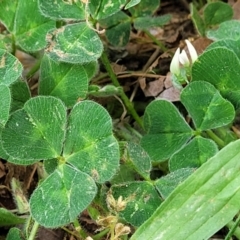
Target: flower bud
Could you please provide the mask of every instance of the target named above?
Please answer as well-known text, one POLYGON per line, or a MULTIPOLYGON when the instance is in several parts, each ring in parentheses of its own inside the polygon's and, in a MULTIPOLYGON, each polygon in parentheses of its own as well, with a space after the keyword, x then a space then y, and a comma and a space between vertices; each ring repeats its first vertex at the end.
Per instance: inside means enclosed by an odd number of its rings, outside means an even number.
POLYGON ((184 66, 189 66, 190 64, 190 62, 187 55, 185 50, 182 50, 182 51, 179 56, 179 62, 184 66))
POLYGON ((178 48, 175 53, 172 59, 170 66, 170 71, 172 74, 179 75, 180 73, 180 66, 179 62, 180 48, 178 48))
POLYGON ((192 64, 197 60, 198 56, 198 55, 194 47, 189 40, 185 40, 186 43, 188 48, 191 59, 191 62, 192 64))

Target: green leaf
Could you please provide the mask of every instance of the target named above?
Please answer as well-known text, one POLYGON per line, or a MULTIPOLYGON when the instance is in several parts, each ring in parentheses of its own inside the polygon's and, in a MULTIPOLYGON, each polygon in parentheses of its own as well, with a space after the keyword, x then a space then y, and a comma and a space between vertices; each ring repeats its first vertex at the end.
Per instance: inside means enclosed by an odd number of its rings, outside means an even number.
POLYGON ((57 97, 61 99, 65 103, 67 107, 71 107, 80 99, 85 99, 88 89, 88 83, 89 81, 86 68, 93 69, 92 65, 97 63, 91 63, 84 65, 72 65, 74 64, 56 62, 52 60, 46 56, 44 56, 41 63, 40 74, 39 94, 44 95, 49 95, 57 97))
POLYGON ((132 167, 127 164, 120 164, 120 165, 116 173, 110 181, 112 185, 119 184, 125 182, 129 182, 137 180, 135 178, 136 172, 132 167))
POLYGON ((117 170, 119 163, 119 150, 118 143, 112 133, 112 122, 111 118, 106 110, 98 104, 91 101, 80 102, 74 106, 70 114, 68 122, 68 126, 66 126, 66 108, 60 100, 53 97, 38 96, 26 102, 23 109, 17 111, 12 114, 3 130, 2 137, 2 141, 3 147, 7 154, 12 157, 11 161, 16 163, 23 164, 28 162, 31 163, 38 160, 43 160, 56 158, 65 162, 70 163, 80 170, 87 173, 93 177, 95 181, 102 183, 110 179, 117 170), (59 155, 63 152, 63 156, 59 155))
POLYGON ((12 94, 11 112, 13 112, 23 107, 26 101, 30 99, 31 95, 30 96, 30 91, 28 85, 26 81, 18 79, 17 81, 10 85, 11 94, 12 94))
POLYGON ((106 30, 106 36, 109 42, 114 46, 119 47, 123 47, 128 43, 130 35, 131 24, 129 21, 117 25, 106 30))
POLYGON ((3 226, 9 226, 13 225, 22 224, 24 223, 26 219, 16 216, 16 215, 4 208, 0 208, 0 224, 1 228, 3 226))
POLYGON ((5 85, 0 84, 0 95, 2 99, 0 102, 0 139, 0 157, 5 160, 9 159, 8 158, 8 156, 4 150, 2 144, 1 136, 2 134, 2 130, 6 123, 9 117, 10 108, 11 104, 11 95, 9 87, 8 87, 5 85))
POLYGON ((181 101, 184 105, 192 118, 195 126, 199 130, 205 130, 217 128, 228 124, 232 122, 235 116, 235 110, 232 104, 228 101, 223 98, 219 92, 214 86, 207 82, 200 81, 196 81, 189 84, 181 93, 180 97, 181 101))
POLYGON ((63 130, 66 124, 66 109, 62 102, 56 98, 50 97, 40 96, 31 99, 25 103, 24 108, 13 113, 10 117, 2 133, 2 141, 3 147, 7 154, 14 158, 24 160, 36 160, 56 158, 60 155, 65 134, 63 130))
POLYGON ((212 130, 214 131, 212 132, 218 136, 216 137, 218 137, 224 142, 225 146, 231 142, 237 140, 238 138, 236 134, 231 128, 229 125, 227 125, 222 127, 212 130))
POLYGON ((155 185, 157 189, 161 195, 163 199, 166 199, 180 183, 181 183, 195 171, 195 169, 193 168, 182 168, 170 173, 163 177, 155 181, 155 185))
POLYGON ((102 183, 110 179, 116 172, 119 165, 119 147, 117 142, 112 133, 112 122, 111 118, 105 109, 95 102, 89 101, 83 101, 74 106, 69 117, 63 156, 67 162, 73 165, 80 170, 89 174, 96 182, 102 183))
POLYGON ((237 108, 240 104, 240 81, 237 80, 240 79, 240 72, 237 70, 240 69, 240 62, 238 58, 234 52, 222 47, 218 47, 220 48, 215 48, 205 52, 199 56, 198 60, 193 64, 192 71, 192 81, 204 81, 208 82, 212 84, 219 90, 222 95, 233 103, 237 108))
POLYGON ((57 161, 59 160, 55 158, 53 159, 49 159, 44 161, 43 163, 44 169, 48 175, 52 174, 58 166, 59 161, 57 161))
POLYGON ((128 43, 130 35, 131 25, 131 19, 128 15, 121 11, 107 18, 100 21, 98 22, 100 23, 102 27, 106 29, 106 36, 108 40, 112 45, 117 46, 124 46, 128 43))
POLYGON ((224 47, 228 49, 233 51, 240 60, 240 39, 236 40, 231 39, 227 39, 225 40, 220 40, 212 43, 208 46, 206 50, 210 50, 211 49, 220 47, 224 47))
POLYGON ((91 95, 95 97, 106 97, 115 95, 119 95, 123 90, 122 87, 116 87, 113 85, 105 85, 105 86, 101 88, 100 86, 96 85, 90 85, 88 89, 88 94, 91 95))
POLYGON ((172 156, 169 161, 169 169, 170 171, 174 171, 178 169, 191 167, 195 168, 199 167, 211 157, 215 155, 218 151, 217 145, 212 140, 203 138, 199 136, 197 137, 196 137, 192 140, 186 145, 172 156))
POLYGON ((56 31, 48 34, 50 37, 51 33, 54 39, 50 40, 50 43, 46 51, 51 58, 56 61, 59 61, 71 63, 77 63, 81 64, 96 61, 100 57, 103 50, 103 46, 101 41, 96 32, 89 28, 87 24, 82 23, 73 24, 64 26, 60 28, 56 31))
POLYGON ((8 51, 9 52, 13 52, 12 45, 12 39, 10 35, 11 34, 0 34, 0 49, 4 49, 8 51))
POLYGON ((94 61, 92 62, 87 63, 89 64, 84 64, 83 66, 87 65, 86 66, 84 69, 88 77, 89 83, 93 77, 99 72, 99 66, 98 61, 94 61))
POLYGON ((136 5, 142 1, 140 0, 130 0, 126 5, 124 9, 126 10, 136 5))
POLYGON ((17 6, 19 3, 19 1, 14 1, 10 3, 8 0, 2 0, 0 3, 1 10, 2 9, 6 10, 0 12, 0 17, 1 21, 5 26, 9 32, 10 32, 14 31, 15 23, 15 16, 17 8, 17 6), (7 10, 8 14, 5 14, 7 10))
POLYGON ((205 36, 205 31, 206 29, 205 24, 203 20, 197 10, 193 3, 190 3, 190 7, 191 15, 192 20, 196 29, 201 36, 205 36))
POLYGON ((161 203, 162 201, 159 196, 154 186, 148 182, 140 181, 142 182, 131 182, 113 186, 111 188, 112 194, 115 199, 118 199, 122 195, 123 199, 127 204, 124 210, 119 212, 120 217, 121 217, 126 221, 134 226, 139 226, 151 216, 152 214, 161 203))
POLYGON ((229 4, 222 2, 218 1, 220 2, 214 2, 207 4, 203 11, 204 17, 205 22, 206 26, 214 25, 219 24, 222 22, 232 19, 233 14, 233 10, 231 6, 229 4))
POLYGON ((134 27, 137 29, 143 30, 144 29, 149 29, 149 28, 162 26, 167 23, 168 23, 171 18, 171 16, 170 14, 166 14, 158 17, 150 17, 152 16, 139 17, 134 20, 134 27))
MULTIPOLYGON (((2 141, 0 137, 0 158, 6 160, 8 160, 9 157, 4 150, 2 145, 2 141)), ((2 133, 2 128, 1 131, 2 133)))
POLYGON ((91 14, 92 15, 94 19, 98 20, 106 18, 118 12, 123 8, 127 1, 125 0, 117 0, 113 1, 105 0, 91 0, 89 7, 91 14))
POLYGON ((20 76, 22 72, 23 68, 21 64, 18 59, 11 54, 6 51, 2 49, 0 49, 0 83, 8 86, 12 83, 16 81, 20 76))
POLYGON ((19 229, 15 227, 14 227, 10 229, 7 236, 6 240, 23 240, 23 234, 20 229, 19 229))
POLYGON ((55 28, 55 22, 41 15, 38 9, 38 5, 37 0, 28 1, 22 0, 15 1, 14 3, 10 2, 7 0, 2 0, 0 3, 0 7, 2 10, 0 13, 0 18, 9 31, 13 34, 17 45, 26 51, 37 51, 44 48, 46 44, 46 40, 45 38, 48 31, 55 28))
POLYGON ((148 105, 145 111, 144 116, 144 124, 147 134, 142 138, 141 145, 149 155, 152 161, 164 161, 170 157, 178 150, 191 138, 192 134, 192 130, 181 115, 173 104, 165 100, 155 100, 148 105))
POLYGON ((151 164, 151 160, 150 158, 144 149, 139 145, 135 143, 131 142, 129 142, 127 148, 129 156, 131 162, 134 166, 135 170, 142 176, 145 178, 151 179, 150 178, 151 164))
POLYGON ((75 220, 80 213, 89 205, 95 196, 97 191, 97 188, 92 178, 86 174, 77 170, 77 169, 65 164, 59 166, 53 173, 38 186, 31 196, 30 201, 30 206, 32 217, 41 225, 50 228, 54 228, 62 226, 67 224, 75 220))
POLYGON ((181 240, 204 239, 208 239, 215 233, 233 219, 240 209, 240 177, 239 173, 240 163, 240 154, 239 150, 240 146, 240 139, 229 144, 198 169, 180 185, 174 191, 147 221, 141 226, 137 230, 130 240, 146 240, 159 239, 163 240, 176 239, 181 240))
POLYGON ((150 16, 151 16, 156 12, 159 7, 160 3, 160 0, 142 0, 140 3, 129 9, 130 13, 135 17, 150 16))
POLYGON ((216 30, 209 30, 207 33, 207 37, 215 41, 220 40, 229 39, 238 40, 240 37, 240 30, 239 32, 240 25, 240 21, 238 20, 230 20, 220 24, 218 29, 216 30))
POLYGON ((7 158, 3 158, 9 162, 14 164, 26 166, 31 165, 37 162, 39 160, 35 160, 31 159, 30 160, 26 159, 19 159, 8 156, 7 158))
POLYGON ((7 121, 9 117, 10 108, 11 102, 11 96, 10 89, 5 85, 1 85, 0 83, 0 94, 1 98, 0 105, 0 127, 4 127, 4 126, 7 121))
POLYGON ((51 0, 47 1, 43 0, 38 0, 38 5, 42 15, 43 15, 52 19, 56 20, 60 20, 65 19, 69 21, 70 20, 85 20, 85 6, 83 2, 82 1, 66 0, 68 1, 56 0, 51 0))

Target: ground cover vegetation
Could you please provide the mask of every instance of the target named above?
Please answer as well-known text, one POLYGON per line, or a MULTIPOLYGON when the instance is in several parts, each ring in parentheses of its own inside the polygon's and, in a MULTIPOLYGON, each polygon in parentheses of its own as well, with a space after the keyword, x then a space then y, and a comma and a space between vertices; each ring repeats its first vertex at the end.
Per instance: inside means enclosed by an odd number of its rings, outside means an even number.
POLYGON ((16 1, 0 0, 0 145, 0 239, 16 240, 51 239, 171 240, 192 240, 218 238, 227 240, 240 238, 240 174, 240 132, 238 123, 240 104, 240 1, 218 1, 102 0, 48 0, 16 1))

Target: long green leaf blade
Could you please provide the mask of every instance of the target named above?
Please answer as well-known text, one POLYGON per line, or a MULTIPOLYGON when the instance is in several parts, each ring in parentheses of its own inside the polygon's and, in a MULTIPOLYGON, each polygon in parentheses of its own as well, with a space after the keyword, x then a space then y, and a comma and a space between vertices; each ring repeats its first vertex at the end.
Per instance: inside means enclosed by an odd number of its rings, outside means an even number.
POLYGON ((239 173, 240 163, 239 159, 240 157, 240 140, 237 140, 223 149, 212 158, 204 164, 184 182, 177 187, 174 191, 156 211, 149 220, 146 221, 136 232, 130 240, 167 240, 171 239, 188 240, 207 239, 229 222, 240 209, 240 177, 239 173))

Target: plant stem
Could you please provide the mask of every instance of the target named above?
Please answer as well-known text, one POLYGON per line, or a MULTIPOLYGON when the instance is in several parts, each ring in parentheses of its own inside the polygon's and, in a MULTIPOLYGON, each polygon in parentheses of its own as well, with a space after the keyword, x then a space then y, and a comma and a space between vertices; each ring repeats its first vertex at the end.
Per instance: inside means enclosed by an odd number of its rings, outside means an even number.
POLYGON ((76 232, 77 231, 78 232, 80 237, 85 238, 88 236, 88 235, 80 225, 77 219, 73 222, 76 232))
POLYGON ((15 55, 16 51, 16 49, 15 38, 13 34, 12 35, 12 45, 11 43, 12 49, 12 54, 15 55))
POLYGON ((30 234, 27 240, 34 240, 37 233, 38 227, 39 229, 39 225, 35 220, 31 230, 30 234))
POLYGON ((99 233, 91 237, 95 240, 99 240, 109 232, 109 228, 107 228, 105 229, 99 233))
MULTIPOLYGON (((122 100, 124 103, 128 111, 136 121, 139 125, 139 126, 143 128, 143 124, 142 120, 139 116, 134 108, 133 104, 132 103, 127 96, 124 91, 120 91, 119 95, 122 100)), ((102 62, 104 65, 112 81, 113 85, 117 87, 121 87, 121 86, 112 68, 106 53, 103 50, 103 53, 101 57, 102 62)))
POLYGON ((123 240, 127 240, 128 238, 128 236, 127 235, 123 235, 122 238, 123 240))
POLYGON ((163 44, 163 43, 159 41, 156 37, 151 34, 148 30, 145 29, 143 30, 146 35, 147 33, 147 35, 153 42, 157 44, 162 51, 165 52, 168 50, 163 44))
POLYGON ((232 221, 227 224, 227 226, 228 226, 230 230, 224 240, 231 240, 229 239, 233 236, 231 235, 235 235, 239 240, 240 238, 240 228, 238 226, 240 222, 240 213, 236 221, 234 222, 232 221))
MULTIPOLYGON (((82 239, 82 235, 81 237, 80 234, 78 234, 70 230, 65 227, 61 227, 61 229, 62 229, 66 232, 75 237, 78 239, 82 239)), ((85 236, 84 239, 86 238, 85 236)))
POLYGON ((217 136, 212 130, 206 130, 206 132, 211 139, 215 141, 220 148, 223 148, 225 145, 224 141, 217 136))
POLYGON ((114 240, 115 238, 115 229, 116 223, 114 223, 110 225, 110 233, 111 235, 110 240, 114 240))

